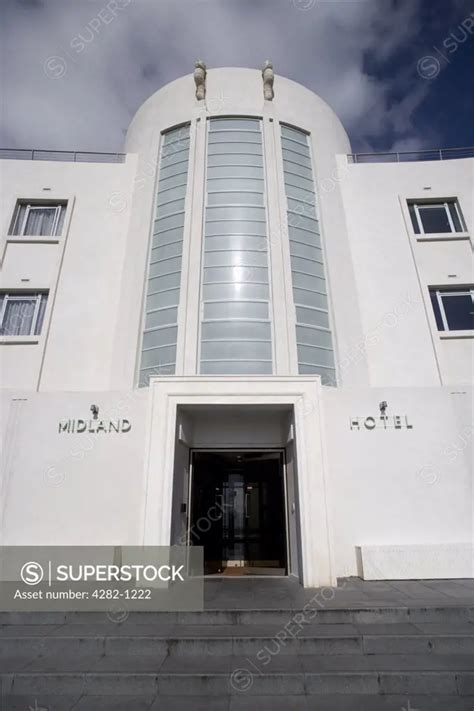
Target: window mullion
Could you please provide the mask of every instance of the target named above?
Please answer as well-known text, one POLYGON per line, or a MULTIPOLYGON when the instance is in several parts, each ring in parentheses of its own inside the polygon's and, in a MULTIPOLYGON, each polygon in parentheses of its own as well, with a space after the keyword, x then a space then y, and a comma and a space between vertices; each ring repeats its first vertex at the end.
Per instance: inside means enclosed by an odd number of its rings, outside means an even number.
POLYGON ((459 205, 457 199, 453 204, 454 204, 454 208, 456 211, 461 228, 462 232, 466 231, 466 226, 463 219, 459 205))
POLYGON ((417 219, 418 224, 420 231, 421 234, 425 234, 424 228, 418 204, 416 202, 414 205, 415 212, 417 219))
POLYGON ((8 298, 8 294, 6 293, 5 292, 2 305, 0 313, 0 325, 3 329, 4 315, 6 310, 6 306, 8 298))
POLYGON ((440 290, 437 290, 436 292, 439 309, 444 328, 445 331, 449 331, 449 325, 446 316, 444 308, 444 304, 442 299, 442 295, 440 290))
POLYGON ((30 210, 31 206, 32 205, 28 204, 26 206, 25 213, 21 227, 19 234, 22 236, 25 236, 25 230, 30 210))
POLYGON ((15 235, 20 235, 21 233, 20 217, 21 213, 22 206, 21 203, 17 203, 13 224, 13 226, 10 234, 15 235))
POLYGON ((444 206, 447 215, 449 224, 451 229, 451 232, 455 234, 456 230, 452 217, 451 212, 449 208, 449 204, 445 201, 444 206))
POLYGON ((33 316, 29 335, 34 335, 36 330, 36 326, 38 318, 40 307, 42 296, 42 294, 37 294, 36 297, 36 301, 33 316))
POLYGON ((60 204, 55 209, 55 213, 53 221, 53 223, 50 236, 56 236, 57 228, 59 221, 59 219, 61 208, 60 204))

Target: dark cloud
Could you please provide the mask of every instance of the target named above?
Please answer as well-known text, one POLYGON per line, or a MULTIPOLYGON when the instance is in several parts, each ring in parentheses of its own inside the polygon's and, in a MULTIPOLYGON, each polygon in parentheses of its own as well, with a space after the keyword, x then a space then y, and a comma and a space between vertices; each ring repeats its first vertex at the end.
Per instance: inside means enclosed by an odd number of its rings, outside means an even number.
POLYGON ((42 0, 17 0, 18 5, 27 8, 40 9, 44 7, 44 1, 42 0))
POLYGON ((158 76, 158 70, 157 66, 150 63, 149 63, 142 66, 140 72, 142 78, 147 79, 152 79, 158 76))
MULTIPOLYGON (((350 132, 357 149, 390 148, 392 144, 420 147, 437 140, 434 128, 419 134, 413 118, 435 86, 417 75, 417 61, 426 49, 421 41, 426 3, 422 0, 160 0, 26 0, 20 1, 2 0, 3 105, 0 143, 10 146, 113 151, 122 149, 123 133, 142 101, 164 84, 193 70, 194 60, 201 57, 211 66, 240 66, 261 67, 265 59, 272 58, 276 71, 308 86, 332 105, 350 132)), ((463 0, 444 1, 457 15, 446 14, 446 26, 464 10, 463 0)))

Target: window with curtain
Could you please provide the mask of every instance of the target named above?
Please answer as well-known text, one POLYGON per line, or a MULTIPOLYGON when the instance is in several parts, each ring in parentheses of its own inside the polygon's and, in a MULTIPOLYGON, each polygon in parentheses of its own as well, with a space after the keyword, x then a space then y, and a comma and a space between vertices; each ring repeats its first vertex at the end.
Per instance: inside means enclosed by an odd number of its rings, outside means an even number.
POLYGON ((13 236, 57 236, 61 235, 63 226, 67 203, 63 202, 34 203, 25 201, 19 201, 16 206, 9 234, 13 236))
POLYGON ((201 293, 200 373, 217 375, 260 374, 271 374, 273 369, 267 234, 261 121, 257 118, 212 118, 208 122, 208 138, 204 252, 201 293))
POLYGON ((163 136, 159 162, 159 177, 155 208, 145 307, 145 318, 141 357, 139 386, 147 386, 152 375, 167 374, 172 375, 175 371, 176 360, 178 309, 179 304, 185 211, 185 200, 187 184, 190 136, 190 126, 186 125, 166 132, 163 136))
POLYGON ((319 220, 317 210, 316 191, 309 138, 305 132, 282 124, 281 129, 285 186, 287 201, 287 214, 294 302, 296 314, 296 332, 299 374, 320 374, 323 384, 336 386, 336 376, 331 329, 330 328, 327 286, 319 220))
POLYGON ((14 291, 10 292, 0 292, 0 336, 24 336, 39 335, 41 332, 47 300, 47 292, 39 292, 35 293, 27 292, 14 291))

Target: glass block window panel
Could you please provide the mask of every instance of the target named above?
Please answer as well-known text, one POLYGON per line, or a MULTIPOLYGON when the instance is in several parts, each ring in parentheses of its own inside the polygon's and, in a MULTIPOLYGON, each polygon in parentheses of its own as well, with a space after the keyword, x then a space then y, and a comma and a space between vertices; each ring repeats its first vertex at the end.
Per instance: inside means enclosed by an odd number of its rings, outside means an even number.
POLYGON ((470 331, 474 330, 474 288, 449 289, 430 289, 430 295, 437 326, 439 331, 470 331))
POLYGON ((185 212, 185 200, 187 185, 190 136, 190 125, 167 131, 163 136, 159 160, 159 178, 155 206, 152 243, 150 253, 145 305, 145 315, 141 357, 139 386, 147 386, 151 376, 166 374, 171 375, 175 373, 176 357, 178 310, 180 295, 181 269, 185 212))
POLYGON ((202 289, 204 302, 216 300, 238 301, 243 300, 251 301, 262 300, 268 302, 269 292, 269 288, 268 284, 254 284, 233 282, 225 284, 204 284, 202 289))
POLYGON ((257 361, 244 360, 238 361, 234 359, 228 361, 224 360, 201 360, 201 374, 208 375, 229 375, 229 369, 231 369, 233 375, 266 375, 271 374, 271 361, 269 371, 269 363, 261 360, 257 361))
POLYGON ((265 184, 263 166, 263 145, 260 119, 216 118, 208 121, 208 143, 205 227, 201 298, 200 374, 271 374, 273 370, 271 333, 265 184))
POLYGON ((19 201, 16 206, 14 215, 10 227, 9 234, 13 236, 47 236, 52 237, 61 235, 63 227, 65 214, 67 205, 66 201, 58 202, 32 203, 25 201, 19 201))
POLYGON ((459 204, 457 200, 452 199, 445 201, 409 201, 408 205, 413 228, 415 234, 440 234, 465 232, 466 228, 459 204))
POLYGON ((48 296, 47 292, 36 292, 36 293, 16 291, 10 292, 0 292, 0 336, 33 336, 41 333, 48 296))
POLYGON ((312 166, 311 150, 308 135, 304 132, 294 128, 281 125, 285 189, 287 198, 287 214, 294 300, 296 317, 296 333, 299 374, 319 374, 324 385, 336 385, 336 374, 334 362, 333 342, 330 328, 326 278, 317 207, 316 189, 312 166))
POLYGON ((266 256, 264 252, 256 250, 238 250, 232 249, 228 250, 220 249, 210 251, 206 254, 205 267, 224 267, 228 266, 237 267, 266 267, 266 256))
POLYGON ((214 321, 203 324, 202 331, 202 336, 203 340, 210 341, 219 339, 238 340, 248 340, 253 341, 262 340, 271 341, 271 331, 270 324, 263 324, 259 322, 254 322, 234 319, 224 323, 214 321))

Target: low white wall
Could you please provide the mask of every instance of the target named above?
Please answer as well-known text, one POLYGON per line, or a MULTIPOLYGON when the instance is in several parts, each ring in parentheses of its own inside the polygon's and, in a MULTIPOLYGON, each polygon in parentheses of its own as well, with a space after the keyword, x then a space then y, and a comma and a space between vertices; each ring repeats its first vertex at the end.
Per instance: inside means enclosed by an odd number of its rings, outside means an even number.
POLYGON ((474 577, 474 546, 470 543, 417 545, 405 546, 363 546, 359 549, 360 553, 360 576, 366 580, 376 580, 443 579, 470 578, 474 577))
POLYGON ((2 545, 139 545, 142 541, 144 486, 143 481, 147 390, 126 392, 95 392, 76 394, 32 394, 27 399, 12 404, 6 396, 2 401, 2 430, 5 449, 0 478, 1 523, 2 545), (92 418, 89 408, 92 403, 100 406, 99 419, 128 419, 132 426, 128 432, 100 432, 96 434, 59 432, 59 421, 79 418, 88 420, 92 418))
POLYGON ((334 552, 338 577, 359 574, 356 546, 398 546, 462 544, 472 542, 473 502, 471 393, 447 388, 383 388, 359 390, 326 388, 324 394, 328 478, 331 488, 334 552), (387 416, 402 415, 402 429, 388 428, 365 429, 364 420, 367 416, 380 417, 379 402, 388 401, 387 416), (351 417, 361 417, 361 428, 350 428, 351 417), (406 415, 413 429, 404 428, 406 415))

